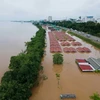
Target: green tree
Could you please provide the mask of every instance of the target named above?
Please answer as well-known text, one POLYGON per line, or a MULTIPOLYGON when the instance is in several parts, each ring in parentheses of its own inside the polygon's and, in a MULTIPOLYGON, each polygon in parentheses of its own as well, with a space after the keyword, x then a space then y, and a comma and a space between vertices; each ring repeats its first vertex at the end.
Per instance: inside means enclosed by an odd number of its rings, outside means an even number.
POLYGON ((59 53, 57 53, 53 55, 53 63, 56 64, 62 64, 63 62, 63 55, 59 53))
POLYGON ((100 100, 100 95, 97 93, 95 93, 91 96, 89 97, 93 100, 100 100))

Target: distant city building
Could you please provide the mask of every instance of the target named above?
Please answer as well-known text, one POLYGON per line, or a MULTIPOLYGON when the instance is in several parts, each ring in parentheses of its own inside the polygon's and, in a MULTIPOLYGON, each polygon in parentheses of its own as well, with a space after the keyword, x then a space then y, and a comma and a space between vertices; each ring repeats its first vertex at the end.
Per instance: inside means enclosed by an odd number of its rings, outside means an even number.
POLYGON ((75 22, 78 23, 82 23, 82 20, 79 20, 79 19, 75 22))
POLYGON ((93 16, 86 16, 85 21, 86 22, 91 21, 95 22, 95 20, 93 16))
POLYGON ((100 19, 99 17, 96 21, 95 18, 93 16, 89 16, 83 17, 79 16, 78 19, 76 19, 70 18, 69 21, 73 22, 74 24, 74 22, 78 23, 82 23, 90 21, 95 22, 96 22, 100 23, 100 19))
POLYGON ((79 17, 76 21, 76 23, 82 23, 82 20, 80 15, 79 17))
POLYGON ((52 16, 48 16, 48 21, 51 22, 52 22, 52 16))
POLYGON ((85 16, 82 20, 82 22, 85 22, 85 16))
POLYGON ((96 22, 97 20, 97 23, 100 23, 100 18, 97 18, 96 22))
POLYGON ((78 20, 70 18, 69 21, 74 22, 76 22, 78 20))

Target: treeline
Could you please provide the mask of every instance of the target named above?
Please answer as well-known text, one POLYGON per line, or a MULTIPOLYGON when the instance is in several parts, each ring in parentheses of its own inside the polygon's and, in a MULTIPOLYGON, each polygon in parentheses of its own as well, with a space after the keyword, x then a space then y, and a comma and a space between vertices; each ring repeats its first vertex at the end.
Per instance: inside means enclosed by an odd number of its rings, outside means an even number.
POLYGON ((32 87, 36 85, 37 83, 38 85, 38 80, 39 72, 41 69, 41 60, 43 56, 44 52, 45 42, 45 31, 41 26, 37 25, 36 25, 39 29, 40 30, 36 32, 36 36, 31 38, 31 41, 26 43, 26 49, 25 51, 21 53, 16 56, 12 56, 10 60, 9 69, 9 71, 5 72, 5 73, 1 80, 0 89, 0 100, 29 100, 29 98, 32 94, 31 91, 32 87))
POLYGON ((61 21, 57 22, 52 22, 52 24, 64 27, 68 28, 72 28, 72 29, 85 32, 92 35, 100 37, 100 24, 98 23, 91 22, 81 23, 77 23, 69 21, 64 21, 60 22, 61 21))

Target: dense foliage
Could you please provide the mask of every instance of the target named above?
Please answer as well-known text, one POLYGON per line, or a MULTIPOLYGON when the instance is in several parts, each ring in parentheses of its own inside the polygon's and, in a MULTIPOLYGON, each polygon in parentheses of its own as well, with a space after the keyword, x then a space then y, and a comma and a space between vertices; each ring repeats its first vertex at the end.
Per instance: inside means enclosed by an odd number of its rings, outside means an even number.
POLYGON ((36 25, 39 29, 40 30, 36 32, 36 36, 31 38, 31 41, 26 43, 26 49, 25 51, 21 53, 16 56, 12 56, 10 60, 9 68, 10 70, 5 73, 1 80, 0 89, 0 100, 29 100, 29 98, 31 95, 31 88, 37 84, 38 82, 38 78, 39 72, 41 68, 41 60, 43 56, 44 52, 45 42, 45 31, 41 26, 37 25, 36 25))
POLYGON ((100 37, 100 23, 89 22, 83 23, 77 23, 69 21, 65 21, 59 22, 61 21, 57 22, 52 22, 52 24, 65 27, 68 28, 77 29, 75 30, 86 32, 86 33, 100 37))
POLYGON ((56 64, 62 64, 63 62, 63 55, 59 53, 57 53, 53 55, 53 63, 56 64))
POLYGON ((89 97, 93 100, 100 100, 100 95, 97 93, 95 93, 91 96, 89 97))

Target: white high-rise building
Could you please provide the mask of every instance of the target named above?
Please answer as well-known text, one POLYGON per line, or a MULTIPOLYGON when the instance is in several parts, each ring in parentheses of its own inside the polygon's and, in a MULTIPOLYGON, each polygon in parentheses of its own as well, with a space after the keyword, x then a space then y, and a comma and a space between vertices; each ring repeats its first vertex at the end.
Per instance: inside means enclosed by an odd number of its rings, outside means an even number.
POLYGON ((48 21, 51 22, 52 22, 52 16, 48 16, 48 21))
POLYGON ((94 22, 95 20, 93 16, 86 16, 85 21, 85 22, 92 21, 94 22))

